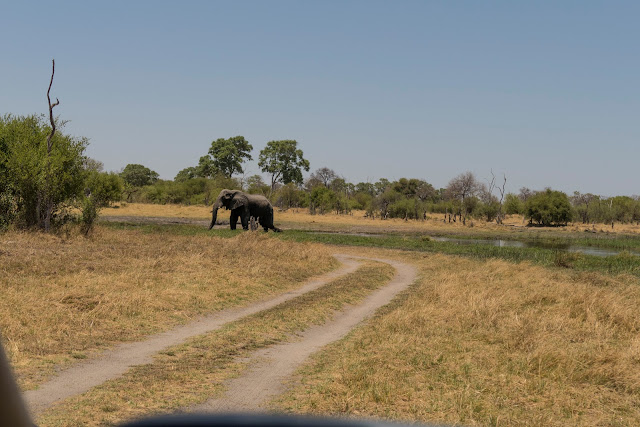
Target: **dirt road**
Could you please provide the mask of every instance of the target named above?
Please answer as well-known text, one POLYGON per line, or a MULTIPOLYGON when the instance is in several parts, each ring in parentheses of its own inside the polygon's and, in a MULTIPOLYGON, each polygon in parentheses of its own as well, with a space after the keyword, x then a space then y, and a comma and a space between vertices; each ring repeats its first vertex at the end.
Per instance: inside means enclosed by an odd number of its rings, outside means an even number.
MULTIPOLYGON (((360 304, 343 311, 326 324, 311 328, 304 332, 298 341, 284 343, 257 351, 252 357, 252 365, 245 374, 230 381, 227 385, 227 390, 224 396, 210 400, 187 410, 191 412, 259 412, 268 410, 268 401, 286 391, 286 383, 295 371, 309 356, 328 344, 340 339, 379 308, 389 303, 393 297, 413 283, 417 275, 415 268, 404 263, 383 259, 374 259, 392 265, 396 270, 395 276, 387 285, 371 294, 360 304)), ((360 258, 368 260, 373 258, 360 258)))
MULTIPOLYGON (((119 377, 131 367, 152 362, 152 356, 169 347, 182 343, 188 338, 216 330, 225 324, 276 306, 286 301, 318 288, 339 277, 356 271, 360 263, 357 257, 336 254, 336 258, 343 264, 341 268, 310 281, 300 288, 251 305, 222 311, 139 342, 122 344, 89 361, 79 363, 61 372, 51 380, 43 384, 36 390, 26 391, 23 396, 32 414, 36 415, 58 402, 75 395, 80 394, 108 380, 119 377)), ((364 302, 337 315, 334 320, 320 327, 315 327, 305 332, 301 341, 275 346, 255 354, 256 359, 267 358, 270 362, 261 363, 252 368, 247 376, 236 379, 248 381, 244 386, 242 382, 232 382, 229 386, 229 392, 224 398, 209 402, 196 410, 258 409, 269 398, 283 391, 281 380, 285 378, 312 353, 327 344, 340 338, 378 308, 387 303, 399 292, 407 287, 414 281, 416 274, 413 267, 394 261, 375 259, 390 264, 396 268, 396 275, 388 285, 369 296, 364 302), (255 387, 259 383, 263 386, 255 387)), ((359 258, 366 261, 372 258, 359 258)))

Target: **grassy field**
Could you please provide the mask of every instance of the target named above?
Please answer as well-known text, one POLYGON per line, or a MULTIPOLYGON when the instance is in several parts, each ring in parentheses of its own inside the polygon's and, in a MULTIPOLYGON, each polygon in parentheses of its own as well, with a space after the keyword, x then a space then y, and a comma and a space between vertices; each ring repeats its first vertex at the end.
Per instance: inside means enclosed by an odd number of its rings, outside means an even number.
MULTIPOLYGON (((621 233, 586 233, 577 226, 558 229, 533 229, 477 224, 470 228, 433 221, 370 220, 355 216, 311 216, 301 212, 276 213, 276 224, 289 229, 282 233, 248 233, 221 228, 209 232, 204 225, 105 222, 91 239, 12 233, 0 235, 0 283, 0 326, 23 388, 34 387, 59 366, 87 357, 116 342, 132 340, 186 321, 197 315, 283 291, 310 276, 334 268, 333 251, 403 260, 420 268, 420 281, 367 323, 314 357, 301 372, 291 391, 272 405, 287 412, 381 417, 400 420, 469 425, 636 425, 640 424, 640 258, 626 253, 606 258, 562 252, 546 248, 517 248, 435 242, 427 235, 449 235, 480 238, 540 239, 612 248, 635 248, 639 239, 632 227, 621 233), (242 264, 241 277, 232 274, 242 264), (343 234, 316 233, 329 230, 343 234), (357 233, 383 234, 377 237, 357 233)), ((41 425, 106 424, 141 414, 168 411, 200 401, 219 392, 221 382, 244 369, 235 358, 282 340, 312 324, 322 323, 332 312, 384 283, 391 273, 389 267, 369 263, 359 271, 309 295, 188 342, 158 355, 152 364, 137 367, 118 380, 110 381, 42 415, 41 425), (352 287, 356 278, 364 283, 362 288, 352 287)), ((208 220, 208 208, 128 204, 105 214, 125 217, 152 216, 208 220)))
POLYGON ((524 263, 515 264, 499 260, 484 261, 450 256, 388 251, 352 249, 354 253, 394 257, 419 265, 422 279, 418 285, 380 313, 374 320, 320 353, 301 372, 297 386, 274 405, 288 412, 379 417, 411 421, 471 425, 637 425, 640 420, 640 314, 640 280, 623 276, 616 278, 594 274, 577 275, 524 263))
MULTIPOLYGON (((494 236, 496 233, 516 236, 520 234, 531 235, 564 235, 574 233, 594 232, 598 235, 617 234, 640 234, 640 224, 615 224, 614 228, 609 224, 584 225, 580 223, 573 223, 566 227, 526 227, 526 223, 521 216, 514 215, 507 218, 503 226, 476 220, 468 221, 466 227, 460 223, 446 223, 442 221, 443 215, 433 214, 425 221, 393 219, 385 220, 364 218, 364 211, 354 211, 352 215, 339 215, 331 213, 323 215, 309 215, 308 209, 290 209, 284 212, 276 209, 274 215, 276 225, 291 229, 306 230, 356 232, 414 233, 451 234, 473 235, 487 233, 494 236)), ((116 207, 103 209, 101 215, 106 216, 161 217, 200 220, 211 220, 211 206, 194 206, 143 204, 131 204, 125 203, 116 207)), ((228 219, 228 214, 224 211, 218 215, 223 219, 228 219)))
MULTIPOLYGON (((416 236, 392 234, 381 234, 376 236, 345 233, 321 233, 310 231, 289 230, 284 233, 274 234, 274 238, 294 242, 312 242, 340 246, 373 247, 455 255, 484 259, 497 258, 515 262, 528 261, 548 267, 568 269, 579 271, 591 271, 609 274, 628 274, 640 276, 640 257, 624 251, 615 256, 603 257, 578 253, 568 253, 558 249, 531 247, 502 247, 485 244, 459 245, 449 242, 441 242, 431 239, 427 236, 416 236)), ((155 234, 204 235, 212 235, 229 238, 243 232, 221 228, 210 231, 204 226, 181 224, 116 223, 105 223, 106 227, 113 229, 132 230, 155 234)), ((614 239, 607 239, 611 246, 598 245, 610 248, 634 247, 637 239, 633 236, 624 235, 614 239)), ((575 241, 564 239, 559 242, 566 243, 575 241)), ((578 242, 587 245, 586 241, 578 242)))
POLYGON ((91 239, 80 237, 61 238, 37 233, 0 233, 0 325, 5 345, 22 387, 26 389, 34 387, 61 365, 89 357, 97 350, 118 342, 131 341, 190 320, 196 316, 256 300, 291 289, 306 278, 333 269, 337 263, 327 250, 318 245, 300 244, 279 241, 257 233, 238 233, 232 239, 203 235, 187 236, 170 233, 146 233, 136 230, 118 230, 99 228, 91 239))

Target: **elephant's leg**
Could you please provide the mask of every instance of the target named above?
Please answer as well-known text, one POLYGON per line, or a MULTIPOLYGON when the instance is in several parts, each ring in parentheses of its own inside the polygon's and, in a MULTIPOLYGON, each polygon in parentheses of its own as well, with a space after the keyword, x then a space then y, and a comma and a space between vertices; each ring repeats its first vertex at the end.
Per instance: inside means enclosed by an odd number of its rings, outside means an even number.
POLYGON ((261 218, 261 223, 266 233, 270 229, 271 229, 275 232, 280 232, 281 230, 275 227, 273 223, 273 213, 270 213, 261 218))
POLYGON ((243 230, 248 230, 250 215, 248 211, 247 212, 243 212, 240 216, 241 221, 243 230))
MULTIPOLYGON (((266 224, 263 216, 261 215, 256 218, 258 223, 260 227, 264 228, 265 232, 269 231, 268 230, 268 227, 264 224, 266 224)), ((257 226, 256 229, 258 228, 257 226)))
POLYGON ((232 210, 230 216, 230 228, 231 230, 235 230, 237 225, 238 217, 239 215, 237 214, 239 213, 234 210, 232 210))

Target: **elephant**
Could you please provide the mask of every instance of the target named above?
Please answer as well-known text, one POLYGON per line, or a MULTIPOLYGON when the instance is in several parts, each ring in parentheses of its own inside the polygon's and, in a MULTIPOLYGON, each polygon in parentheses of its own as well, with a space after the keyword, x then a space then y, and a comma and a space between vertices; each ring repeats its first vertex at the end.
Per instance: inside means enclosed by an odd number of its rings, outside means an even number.
POLYGON ((224 189, 220 193, 216 201, 213 206, 212 215, 212 220, 208 230, 211 230, 216 222, 218 209, 224 206, 226 209, 231 210, 230 219, 230 227, 232 231, 236 229, 238 217, 240 217, 243 229, 248 230, 250 220, 251 216, 255 218, 267 233, 270 228, 275 232, 281 232, 281 229, 275 227, 273 223, 273 208, 269 200, 265 197, 261 195, 257 195, 247 194, 241 191, 224 189))

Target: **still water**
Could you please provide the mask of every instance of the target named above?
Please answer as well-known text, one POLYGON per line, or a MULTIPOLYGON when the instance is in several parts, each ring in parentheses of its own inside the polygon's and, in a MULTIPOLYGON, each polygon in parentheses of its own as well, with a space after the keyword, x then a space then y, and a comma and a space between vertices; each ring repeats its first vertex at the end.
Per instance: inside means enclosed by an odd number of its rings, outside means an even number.
MULTIPOLYGON (((534 241, 495 240, 483 239, 470 239, 442 237, 431 237, 432 240, 442 242, 448 242, 463 245, 483 244, 501 247, 513 247, 528 248, 532 247, 558 250, 570 252, 578 252, 590 255, 605 257, 619 254, 622 250, 617 249, 593 247, 594 246, 585 246, 569 244, 552 244, 534 241)), ((639 252, 630 251, 634 255, 640 255, 639 252)))
MULTIPOLYGON (((430 236, 431 241, 446 242, 462 245, 476 245, 481 244, 502 247, 529 248, 540 248, 551 249, 570 252, 579 252, 584 254, 604 257, 609 256, 616 255, 624 251, 623 250, 590 246, 567 244, 552 244, 536 241, 497 240, 489 239, 472 239, 445 237, 430 236)), ((319 234, 350 235, 368 237, 384 237, 387 235, 372 233, 349 233, 327 232, 313 232, 319 234)), ((636 251, 630 251, 632 255, 640 256, 640 252, 636 251)))

